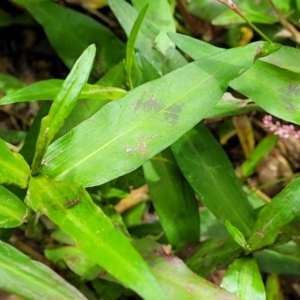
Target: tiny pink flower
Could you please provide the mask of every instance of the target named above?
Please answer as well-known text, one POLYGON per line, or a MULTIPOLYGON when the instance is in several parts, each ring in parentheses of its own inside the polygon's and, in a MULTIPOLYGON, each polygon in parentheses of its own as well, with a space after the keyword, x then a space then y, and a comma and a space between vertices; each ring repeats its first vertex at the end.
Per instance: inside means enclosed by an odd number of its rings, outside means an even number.
POLYGON ((263 123, 266 129, 283 138, 288 138, 288 137, 292 136, 299 139, 300 137, 300 131, 297 131, 295 130, 295 126, 291 124, 286 124, 282 125, 280 121, 276 121, 274 124, 271 115, 266 115, 263 119, 263 123))

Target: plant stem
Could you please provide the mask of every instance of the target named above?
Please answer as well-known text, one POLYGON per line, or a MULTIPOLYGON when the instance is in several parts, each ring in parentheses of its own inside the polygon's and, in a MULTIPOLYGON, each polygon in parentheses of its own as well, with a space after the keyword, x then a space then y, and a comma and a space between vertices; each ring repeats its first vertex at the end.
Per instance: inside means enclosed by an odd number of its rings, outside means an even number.
POLYGON ((271 43, 273 43, 272 40, 271 40, 259 29, 250 21, 248 20, 240 10, 236 4, 233 1, 229 0, 228 1, 222 0, 216 0, 219 2, 227 6, 228 7, 241 17, 248 25, 264 39, 268 42, 271 43))

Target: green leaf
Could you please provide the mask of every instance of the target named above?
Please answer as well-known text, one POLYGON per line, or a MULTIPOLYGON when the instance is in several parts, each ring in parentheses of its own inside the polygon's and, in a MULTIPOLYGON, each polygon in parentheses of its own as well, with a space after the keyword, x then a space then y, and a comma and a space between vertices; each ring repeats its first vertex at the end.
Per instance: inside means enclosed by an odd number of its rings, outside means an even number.
POLYGON ((48 115, 42 120, 40 132, 38 137, 35 155, 33 160, 32 173, 34 175, 39 171, 40 165, 47 148, 57 133, 64 123, 65 120, 76 104, 80 93, 87 81, 90 73, 96 50, 95 45, 90 45, 84 52, 74 65, 70 73, 64 82, 59 93, 55 98, 48 115))
POLYGON ((218 53, 222 51, 224 51, 224 49, 216 47, 200 40, 181 34, 175 33, 167 33, 170 38, 176 45, 178 47, 192 58, 196 60, 200 59, 206 56, 218 53))
POLYGON ((20 130, 14 130, 0 129, 0 138, 7 142, 11 144, 20 144, 25 140, 27 132, 20 130))
POLYGON ((295 255, 287 254, 272 250, 265 250, 254 253, 254 256, 257 260, 260 268, 262 272, 269 273, 285 274, 292 275, 300 275, 300 254, 295 255))
POLYGON ((299 86, 300 84, 300 74, 289 71, 262 61, 258 61, 238 79, 232 81, 230 86, 239 92, 252 99, 257 104, 269 113, 282 119, 299 124, 300 124, 300 118, 298 112, 300 108, 299 98, 300 90, 299 86))
MULTIPOLYGON (((9 14, 3 10, 1 8, 0 11, 0 24, 1 28, 3 26, 8 26, 12 24, 13 24, 13 17, 9 14)), ((2 73, 0 76, 1 77, 2 73)), ((1 86, 0 89, 1 91, 1 86)))
POLYGON ((272 199, 272 201, 266 205, 261 209, 259 213, 256 221, 253 228, 252 233, 250 237, 247 242, 253 251, 260 248, 273 243, 277 237, 281 227, 289 223, 296 217, 300 210, 299 191, 300 193, 300 178, 297 178, 291 183, 282 191, 272 199))
POLYGON ((261 60, 270 64, 272 64, 280 68, 288 70, 296 73, 300 73, 300 60, 299 62, 300 51, 299 49, 283 45, 279 50, 272 54, 261 59, 261 60))
MULTIPOLYGON (((6 94, 8 94, 23 87, 24 87, 24 83, 15 77, 7 74, 1 73, 0 74, 0 91, 6 94)), ((3 16, 0 16, 0 20, 1 18, 3 16)), ((1 13, 1 9, 0 11, 1 13)))
POLYGON ((125 290, 125 288, 118 284, 114 282, 112 282, 105 280, 96 279, 91 282, 91 283, 94 289, 97 293, 99 297, 97 299, 113 300, 117 300, 122 298, 122 294, 125 290))
POLYGON ((23 203, 18 197, 2 186, 0 184, 0 227, 3 228, 13 228, 18 226, 24 223, 27 214, 27 210, 25 205, 23 203))
POLYGON ((55 249, 45 249, 45 256, 51 261, 56 263, 62 259, 70 269, 76 274, 80 276, 85 280, 92 280, 96 278, 103 269, 88 259, 88 258, 83 252, 78 249, 74 247, 69 246, 67 247, 62 247, 55 249))
POLYGON ((239 297, 239 299, 248 300, 265 300, 266 298, 265 289, 257 263, 255 258, 242 258, 236 259, 228 269, 225 274, 222 281, 221 286, 222 287, 239 297))
POLYGON ((66 233, 61 229, 60 228, 56 228, 51 234, 51 237, 62 244, 69 245, 73 246, 74 245, 76 244, 76 240, 66 233))
POLYGON ((255 219, 254 211, 248 201, 246 195, 243 191, 240 183, 236 176, 232 166, 227 156, 222 148, 209 131, 204 125, 200 124, 188 132, 172 145, 172 149, 176 160, 181 170, 188 181, 199 196, 203 204, 221 221, 229 220, 231 224, 239 229, 245 236, 249 236, 255 219))
POLYGON ((281 289, 280 284, 280 280, 277 274, 271 273, 273 274, 269 274, 266 281, 266 300, 284 300, 284 296, 281 289))
POLYGON ((42 299, 48 300, 57 299, 68 299, 72 300, 77 299, 88 299, 51 269, 44 265, 36 261, 31 260, 26 256, 11 246, 1 241, 0 244, 0 267, 1 271, 0 282, 0 288, 6 291, 19 296, 25 299, 39 300, 42 299))
MULTIPOLYGON (((156 27, 161 21, 152 22, 146 18, 141 26, 140 31, 135 44, 136 51, 142 56, 146 58, 153 66, 154 69, 161 75, 165 74, 186 64, 187 63, 183 56, 176 50, 172 47, 172 43, 169 41, 170 46, 166 51, 165 47, 156 48, 156 39, 160 33, 160 29, 156 27)), ((138 14, 136 10, 124 0, 108 0, 110 7, 114 13, 127 36, 129 36, 138 14)), ((161 38, 164 47, 168 41, 167 36, 161 38)))
MULTIPOLYGON (((40 81, 27 86, 13 92, 4 97, 0 101, 0 105, 22 102, 30 101, 43 100, 53 100, 61 90, 63 84, 63 80, 55 79, 50 79, 48 80, 40 81)), ((122 89, 111 87, 106 87, 95 85, 85 84, 79 96, 79 99, 110 100, 114 100, 123 97, 126 93, 126 91, 122 89)))
POLYGON ((116 101, 109 103, 89 119, 82 123, 50 146, 45 157, 47 163, 42 170, 52 178, 72 180, 76 182, 80 182, 85 186, 92 186, 101 184, 135 169, 175 141, 184 133, 198 123, 218 101, 226 90, 229 81, 239 75, 240 70, 251 66, 256 49, 267 44, 260 42, 245 47, 228 50, 190 64, 158 79, 147 83, 127 93, 125 97, 116 101), (116 161, 118 161, 118 167, 112 167, 116 161), (85 151, 82 151, 81 145, 85 146, 85 151), (99 137, 99 132, 103 133, 99 137), (86 143, 88 137, 89 143, 86 143))
POLYGON ((250 250, 245 238, 243 234, 227 220, 225 221, 225 225, 228 231, 238 245, 239 245, 245 250, 250 250))
POLYGON ((33 159, 36 146, 36 143, 40 128, 41 120, 48 114, 50 107, 50 103, 48 102, 44 102, 41 106, 32 123, 28 131, 23 145, 19 153, 23 156, 26 162, 30 165, 32 164, 33 159))
POLYGON ((127 76, 129 83, 130 88, 133 89, 134 86, 133 83, 132 73, 133 69, 133 63, 135 59, 134 52, 134 48, 135 42, 139 32, 141 25, 143 21, 148 8, 147 4, 141 11, 137 17, 137 18, 133 26, 129 36, 128 39, 126 47, 126 48, 125 69, 127 74, 127 76))
POLYGON ((230 237, 230 235, 227 230, 224 224, 218 220, 210 210, 204 207, 202 208, 201 206, 200 215, 200 222, 201 236, 201 240, 206 240, 210 238, 219 239, 226 239, 230 237))
MULTIPOLYGON (((258 2, 248 1, 242 1, 238 6, 240 10, 247 19, 251 22, 263 24, 273 24, 279 21, 275 11, 272 8, 267 0, 263 0, 258 2)), ((228 25, 245 23, 244 19, 242 19, 235 11, 228 9, 213 19, 212 22, 213 25, 228 25)))
MULTIPOLYGON (((195 60, 200 59, 206 56, 218 53, 225 50, 224 49, 216 47, 202 41, 183 35, 175 33, 170 33, 169 36, 180 49, 186 53, 195 60)), ((260 59, 269 55, 277 51, 281 48, 280 44, 269 43, 262 47, 258 46, 256 49, 256 54, 254 60, 260 59)), ((246 70, 240 70, 241 74, 246 70)))
POLYGON ((179 170, 170 149, 167 149, 162 152, 150 160, 144 163, 143 167, 145 176, 148 184, 152 202, 170 244, 177 249, 189 242, 198 242, 200 237, 200 222, 199 217, 198 204, 192 189, 185 180, 179 170))
MULTIPOLYGON (((195 0, 191 1, 188 1, 186 4, 188 9, 190 13, 199 17, 202 19, 210 21, 222 12, 223 12, 229 9, 228 8, 220 3, 213 0, 195 0)), ((235 3, 239 3, 239 0, 235 0, 235 3)))
POLYGON ((278 140, 278 136, 274 135, 270 135, 262 140, 254 149, 251 153, 249 158, 242 164, 241 168, 243 177, 247 178, 248 177, 252 175, 255 171, 256 167, 261 160, 267 155, 276 144, 278 140))
POLYGON ((263 110, 251 100, 243 100, 235 98, 229 93, 225 93, 218 103, 214 106, 212 110, 210 110, 206 116, 206 118, 219 118, 241 114, 246 114, 252 111, 258 111, 263 110))
POLYGON ((126 72, 125 72, 123 60, 120 62, 112 68, 103 76, 94 84, 96 84, 100 86, 108 87, 112 86, 117 87, 124 87, 126 84, 126 72))
POLYGON ((210 239, 201 243, 200 246, 193 256, 192 256, 186 260, 187 265, 196 273, 202 276, 207 276, 207 275, 216 271, 226 269, 229 264, 242 253, 243 249, 232 239, 223 240, 215 239, 210 239))
POLYGON ((160 245, 148 239, 142 239, 144 240, 135 241, 134 245, 151 266, 151 270, 161 285, 164 293, 167 299, 182 299, 199 300, 234 299, 236 300, 236 297, 215 285, 205 279, 198 276, 189 269, 180 259, 173 255, 167 255, 163 250, 160 245))
POLYGON ((29 191, 26 198, 26 203, 36 211, 44 213, 64 231, 76 240, 78 249, 84 252, 91 261, 101 266, 118 279, 121 283, 135 291, 145 299, 165 299, 160 291, 160 288, 145 262, 131 245, 128 239, 122 233, 115 229, 110 220, 92 201, 88 193, 80 186, 74 183, 61 181, 54 181, 45 176, 39 175, 31 178, 29 186, 29 191))
POLYGON ((166 53, 169 48, 175 46, 170 40, 167 35, 168 32, 176 32, 175 21, 174 23, 173 13, 170 4, 167 0, 154 0, 150 1, 146 0, 134 0, 132 2, 134 7, 139 11, 141 11, 143 7, 147 4, 149 5, 146 16, 153 26, 155 26, 158 32, 159 32, 156 36, 154 41, 155 43, 155 48, 159 50, 162 53, 166 53))
POLYGON ((23 158, 21 154, 11 152, 4 141, 0 139, 0 184, 13 184, 18 186, 22 188, 27 188, 28 178, 30 171, 29 167, 23 158))
POLYGON ((97 78, 102 74, 118 63, 123 58, 124 50, 123 44, 104 26, 95 20, 83 14, 59 5, 50 1, 41 3, 27 4, 24 6, 42 26, 51 44, 59 56, 70 70, 78 58, 85 49, 91 44, 95 43, 97 47, 97 53, 96 57, 97 65, 95 63, 92 73, 93 76, 97 78))

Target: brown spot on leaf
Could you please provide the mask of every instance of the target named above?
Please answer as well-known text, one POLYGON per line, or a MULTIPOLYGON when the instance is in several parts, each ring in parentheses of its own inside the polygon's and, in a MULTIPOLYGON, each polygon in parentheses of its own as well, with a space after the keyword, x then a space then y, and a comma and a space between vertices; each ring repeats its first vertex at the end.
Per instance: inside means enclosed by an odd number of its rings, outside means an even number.
POLYGON ((139 153, 143 156, 145 156, 146 155, 148 151, 147 146, 147 142, 145 141, 145 137, 140 137, 139 140, 138 144, 134 146, 129 146, 125 148, 126 153, 131 154, 135 153, 139 153))
POLYGON ((146 100, 143 99, 137 102, 134 107, 134 112, 139 111, 137 110, 150 111, 156 112, 159 111, 161 108, 162 110, 162 105, 158 102, 154 95, 150 95, 150 97, 146 100))
POLYGON ((215 79, 216 81, 216 77, 214 76, 211 77, 211 79, 210 77, 206 83, 206 85, 208 85, 214 81, 215 79))

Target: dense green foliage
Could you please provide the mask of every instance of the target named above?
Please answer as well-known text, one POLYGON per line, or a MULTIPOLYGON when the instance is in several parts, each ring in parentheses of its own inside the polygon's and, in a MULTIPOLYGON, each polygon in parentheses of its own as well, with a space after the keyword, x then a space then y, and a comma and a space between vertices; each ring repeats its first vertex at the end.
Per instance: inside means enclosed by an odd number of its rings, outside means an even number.
MULTIPOLYGON (((43 101, 27 134, 14 136, 22 146, 17 152, 10 139, 3 134, 0 147, 0 288, 25 299, 128 299, 136 293, 144 299, 204 299, 282 299, 278 274, 300 275, 300 230, 295 224, 299 221, 300 203, 299 195, 300 179, 295 179, 269 202, 250 190, 247 179, 255 173, 258 164, 277 143, 278 137, 271 133, 255 141, 250 124, 246 129, 237 124, 249 121, 247 113, 261 111, 300 126, 300 53, 296 46, 300 41, 299 25, 300 1, 260 1, 240 0, 235 2, 203 0, 188 1, 160 0, 134 0, 130 3, 123 0, 82 1, 83 8, 104 6, 117 30, 113 30, 100 21, 76 6, 48 0, 15 0, 24 15, 15 17, 0 9, 0 26, 29 24, 42 27, 56 54, 71 71, 65 80, 51 79, 37 82, 27 86, 8 74, 1 74, 0 81, 3 94, 0 105, 15 105, 21 102, 43 101), (222 146, 205 124, 205 119, 227 119, 238 136, 246 157, 240 163, 241 171, 239 176, 222 146), (195 28, 190 18, 193 13, 209 24, 222 26, 226 34, 220 47, 193 37, 195 28), (42 243, 45 264, 29 258, 13 246, 14 228, 19 228, 31 243, 42 243), (226 269, 220 288, 206 279, 210 273, 226 269), (264 283, 262 273, 268 274, 264 283), (238 91, 241 99, 234 98, 238 91), (51 269, 55 264, 57 273, 51 269)), ((292 134, 295 127, 288 127, 292 134)))

